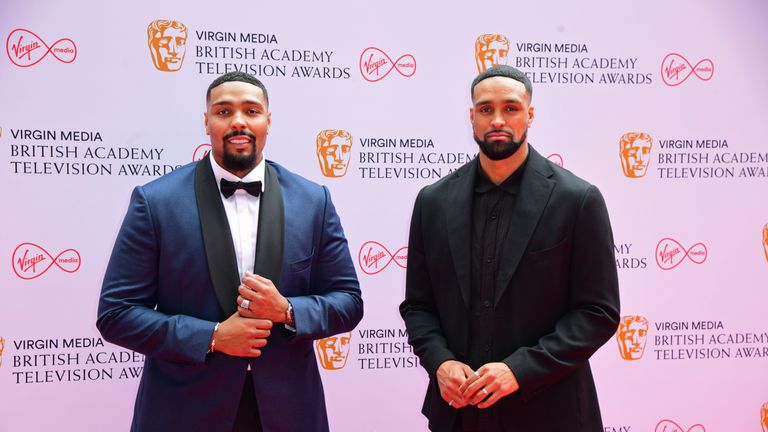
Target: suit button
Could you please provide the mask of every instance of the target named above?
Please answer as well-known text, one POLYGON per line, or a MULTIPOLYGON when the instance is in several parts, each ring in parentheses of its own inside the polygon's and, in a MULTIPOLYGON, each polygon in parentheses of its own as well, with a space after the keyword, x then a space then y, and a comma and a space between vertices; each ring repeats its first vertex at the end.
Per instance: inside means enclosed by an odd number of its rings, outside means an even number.
POLYGON ((483 348, 484 352, 486 352, 486 353, 490 351, 490 349, 489 345, 485 345, 483 348))
POLYGON ((486 300, 483 304, 485 308, 489 308, 491 305, 490 301, 486 300))
POLYGON ((492 220, 496 220, 497 218, 497 214, 491 214, 490 219, 492 220))
POLYGON ((489 264, 493 262, 493 258, 491 257, 487 257, 486 262, 487 263, 489 264))

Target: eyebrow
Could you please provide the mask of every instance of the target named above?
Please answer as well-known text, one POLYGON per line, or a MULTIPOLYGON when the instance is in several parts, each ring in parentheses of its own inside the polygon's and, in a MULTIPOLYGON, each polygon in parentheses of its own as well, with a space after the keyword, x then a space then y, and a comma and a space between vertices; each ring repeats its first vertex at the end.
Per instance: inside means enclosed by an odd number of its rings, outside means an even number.
MULTIPOLYGON (((506 99, 501 102, 504 104, 515 104, 522 105, 523 101, 520 99, 506 99)), ((494 102, 490 100, 480 100, 475 103, 476 107, 478 105, 481 105, 490 104, 494 102)))
MULTIPOLYGON (((225 99, 223 100, 215 101, 211 103, 211 106, 232 105, 236 103, 230 100, 225 99)), ((259 107, 264 108, 265 106, 263 103, 257 100, 246 100, 241 103, 244 105, 258 105, 259 107)))

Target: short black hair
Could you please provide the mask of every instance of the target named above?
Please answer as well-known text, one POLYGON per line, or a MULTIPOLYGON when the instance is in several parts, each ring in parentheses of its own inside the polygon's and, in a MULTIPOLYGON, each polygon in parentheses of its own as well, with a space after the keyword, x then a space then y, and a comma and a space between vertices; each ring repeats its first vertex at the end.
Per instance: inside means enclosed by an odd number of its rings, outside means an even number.
POLYGON ((229 82, 238 81, 251 84, 261 89, 263 93, 267 105, 269 104, 269 100, 267 90, 263 83, 255 77, 247 73, 236 71, 226 73, 216 78, 209 86, 206 93, 206 102, 210 101, 210 96, 212 89, 224 83, 229 82))
POLYGON ((480 82, 488 78, 501 76, 513 79, 522 83, 525 87, 529 100, 532 100, 532 84, 528 77, 521 71, 513 67, 506 65, 497 65, 487 69, 476 76, 471 85, 470 93, 472 98, 474 99, 474 87, 480 82))

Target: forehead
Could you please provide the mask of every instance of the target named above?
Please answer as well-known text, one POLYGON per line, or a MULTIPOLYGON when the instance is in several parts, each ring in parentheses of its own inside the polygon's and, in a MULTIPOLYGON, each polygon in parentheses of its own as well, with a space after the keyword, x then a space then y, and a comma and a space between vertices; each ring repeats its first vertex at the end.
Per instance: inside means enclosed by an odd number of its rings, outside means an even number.
POLYGON ((211 89, 209 105, 215 104, 228 103, 236 104, 245 103, 259 103, 265 107, 267 104, 263 92, 260 88, 252 84, 240 81, 229 81, 211 89))
POLYGON ((498 100, 517 100, 528 103, 529 99, 526 92, 525 86, 522 82, 507 77, 497 76, 484 79, 475 85, 473 93, 473 103, 488 102, 494 102, 498 100))

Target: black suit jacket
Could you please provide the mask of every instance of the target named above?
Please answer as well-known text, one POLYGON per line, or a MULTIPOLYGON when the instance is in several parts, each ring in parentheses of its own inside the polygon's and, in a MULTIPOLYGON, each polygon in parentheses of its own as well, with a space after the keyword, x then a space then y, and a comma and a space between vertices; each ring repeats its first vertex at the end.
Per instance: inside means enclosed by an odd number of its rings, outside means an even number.
MULTIPOLYGON (((497 410, 506 431, 603 431, 597 397, 588 361, 589 357, 615 333, 619 318, 619 294, 612 233, 605 203, 598 189, 564 169, 552 164, 530 147, 530 155, 522 179, 516 206, 511 217, 510 230, 503 246, 495 295, 491 352, 493 361, 505 361, 517 378, 521 389, 502 399, 489 409, 497 410)), ((400 310, 409 334, 409 341, 429 374, 430 381, 422 411, 428 418, 432 431, 451 431, 457 412, 441 398, 435 377, 437 369, 444 361, 454 359, 465 362, 468 354, 470 266, 471 215, 474 183, 479 162, 474 160, 450 175, 421 190, 415 203, 410 230, 406 294, 400 310)))

